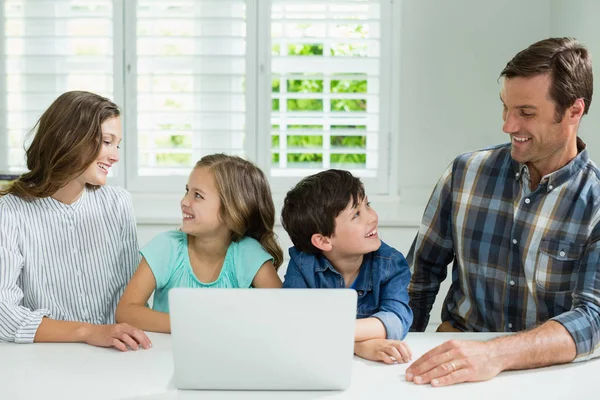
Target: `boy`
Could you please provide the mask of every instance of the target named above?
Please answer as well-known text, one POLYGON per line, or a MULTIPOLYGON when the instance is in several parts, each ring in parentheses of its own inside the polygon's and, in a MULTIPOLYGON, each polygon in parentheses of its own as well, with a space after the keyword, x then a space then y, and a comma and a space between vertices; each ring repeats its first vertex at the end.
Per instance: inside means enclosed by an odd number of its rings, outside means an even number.
POLYGON ((395 362, 408 362, 412 355, 407 345, 400 341, 405 337, 412 322, 413 315, 409 305, 407 287, 410 281, 410 271, 404 256, 395 249, 382 242, 377 233, 378 215, 369 205, 362 182, 347 171, 331 169, 305 178, 287 193, 282 211, 282 224, 295 246, 289 249, 290 259, 283 284, 283 288, 351 288, 357 291, 358 298, 355 337, 355 354, 364 358, 389 364, 395 362))

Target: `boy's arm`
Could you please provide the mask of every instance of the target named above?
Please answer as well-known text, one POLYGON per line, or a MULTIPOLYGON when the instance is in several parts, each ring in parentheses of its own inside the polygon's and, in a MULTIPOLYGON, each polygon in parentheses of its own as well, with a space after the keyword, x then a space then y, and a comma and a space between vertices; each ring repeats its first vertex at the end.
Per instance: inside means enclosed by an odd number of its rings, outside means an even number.
POLYGON ((383 283, 380 289, 380 306, 378 312, 372 316, 380 321, 385 328, 385 338, 395 340, 403 340, 405 337, 412 323, 413 317, 412 311, 409 306, 409 298, 407 288, 410 281, 410 271, 406 260, 400 252, 395 252, 392 256, 388 269, 388 277, 383 283))
POLYGON ((380 319, 373 317, 369 317, 367 318, 357 319, 355 329, 355 342, 359 342, 366 341, 372 339, 386 339, 386 328, 380 319))
POLYGON ((160 312, 147 308, 146 304, 152 293, 156 287, 156 281, 154 275, 145 258, 142 258, 138 268, 126 288, 118 304, 115 315, 117 322, 125 322, 142 330, 155 332, 170 333, 170 318, 168 313, 160 312))
POLYGON ((283 288, 309 288, 308 284, 294 260, 290 258, 287 268, 283 283, 283 288))
POLYGON ((454 246, 451 225, 452 203, 451 183, 453 163, 451 164, 440 179, 433 192, 425 210, 419 230, 408 254, 407 259, 412 272, 412 277, 408 290, 410 297, 410 307, 414 314, 414 320, 411 331, 424 331, 429 321, 430 313, 441 283, 447 276, 447 267, 452 261, 454 257, 454 246))

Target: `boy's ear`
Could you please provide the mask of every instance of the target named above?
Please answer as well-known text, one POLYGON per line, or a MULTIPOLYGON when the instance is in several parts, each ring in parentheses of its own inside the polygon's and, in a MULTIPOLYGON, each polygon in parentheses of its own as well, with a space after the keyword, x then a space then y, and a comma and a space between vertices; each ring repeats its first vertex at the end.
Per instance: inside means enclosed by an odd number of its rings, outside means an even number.
POLYGON ((322 251, 327 252, 331 250, 332 248, 332 244, 330 238, 321 234, 317 233, 316 233, 312 235, 311 240, 311 244, 318 249, 322 251))

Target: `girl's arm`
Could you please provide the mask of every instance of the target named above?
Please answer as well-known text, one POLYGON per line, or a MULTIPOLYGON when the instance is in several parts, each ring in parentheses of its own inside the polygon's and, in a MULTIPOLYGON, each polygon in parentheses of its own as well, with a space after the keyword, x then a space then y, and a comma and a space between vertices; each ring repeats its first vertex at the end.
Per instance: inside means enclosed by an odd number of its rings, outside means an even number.
POLYGON ((127 286, 120 300, 116 310, 116 318, 117 322, 125 322, 145 331, 168 333, 171 331, 169 314, 153 310, 146 307, 147 302, 156 287, 156 281, 154 275, 145 258, 142 258, 137 270, 127 286))
POLYGON ((256 288, 282 288, 282 283, 272 262, 269 260, 264 263, 260 268, 256 274, 252 282, 252 286, 256 288))

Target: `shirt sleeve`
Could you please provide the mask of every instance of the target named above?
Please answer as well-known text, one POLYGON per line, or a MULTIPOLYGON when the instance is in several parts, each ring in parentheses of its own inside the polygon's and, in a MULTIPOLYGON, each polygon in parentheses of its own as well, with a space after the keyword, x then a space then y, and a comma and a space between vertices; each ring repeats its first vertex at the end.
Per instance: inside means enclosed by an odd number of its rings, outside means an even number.
POLYGON ((50 315, 50 311, 46 309, 31 310, 22 306, 23 290, 17 283, 24 264, 24 259, 19 249, 18 242, 18 229, 17 218, 4 205, 0 204, 0 250, 0 341, 4 341, 20 343, 33 343, 35 335, 43 317, 50 315))
POLYGON ((411 278, 409 266, 403 255, 399 252, 395 252, 389 264, 388 276, 381 288, 380 297, 380 306, 378 312, 371 316, 380 320, 383 324, 386 330, 386 338, 394 340, 403 340, 406 336, 413 320, 413 313, 409 305, 409 297, 407 289, 411 278))
POLYGON ((183 245, 184 233, 177 231, 168 231, 160 234, 155 237, 140 251, 141 255, 145 258, 156 280, 156 289, 164 288, 169 280, 172 271, 178 261, 183 245))
POLYGON ((234 266, 236 273, 236 277, 239 288, 249 288, 256 274, 263 264, 268 261, 272 261, 273 257, 266 251, 263 248, 257 240, 249 237, 245 237, 241 241, 231 244, 235 246, 234 251, 234 266))
POLYGON ((587 248, 580 262, 579 271, 573 295, 572 309, 551 319, 562 324, 572 337, 576 346, 576 357, 574 361, 582 361, 600 356, 600 224, 595 227, 592 237, 596 239, 587 248))
POLYGON ((306 280, 302 274, 296 263, 294 259, 290 259, 288 264, 283 283, 283 288, 308 288, 309 286, 306 280))
POLYGON ((124 202, 123 221, 121 236, 121 252, 120 259, 123 263, 124 273, 126 275, 126 279, 125 283, 129 282, 140 262, 140 256, 135 215, 131 199, 131 195, 127 192, 125 192, 124 202))
POLYGON ((410 306, 414 314, 414 321, 410 331, 424 331, 429 321, 431 310, 442 281, 446 278, 448 266, 454 258, 454 247, 451 224, 452 204, 451 182, 453 165, 450 165, 441 177, 434 190, 426 207, 419 230, 408 254, 407 259, 412 271, 412 276, 408 291, 410 298, 410 306))

